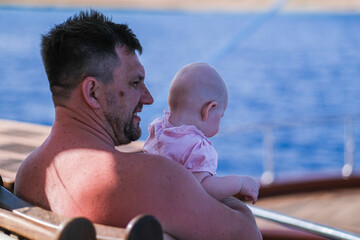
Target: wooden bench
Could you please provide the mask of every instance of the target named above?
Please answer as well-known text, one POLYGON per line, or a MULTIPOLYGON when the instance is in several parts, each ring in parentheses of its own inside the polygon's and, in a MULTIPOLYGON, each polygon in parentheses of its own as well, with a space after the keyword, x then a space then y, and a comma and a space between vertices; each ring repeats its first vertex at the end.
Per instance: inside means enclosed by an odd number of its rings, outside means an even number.
POLYGON ((153 240, 159 240, 163 239, 163 232, 160 224, 155 217, 148 215, 139 215, 130 221, 126 228, 113 227, 99 224, 95 224, 83 217, 68 218, 32 205, 19 198, 2 186, 0 186, 0 239, 52 239, 76 239, 80 240, 85 239, 98 239, 109 240, 113 239, 136 240, 144 239, 153 240))

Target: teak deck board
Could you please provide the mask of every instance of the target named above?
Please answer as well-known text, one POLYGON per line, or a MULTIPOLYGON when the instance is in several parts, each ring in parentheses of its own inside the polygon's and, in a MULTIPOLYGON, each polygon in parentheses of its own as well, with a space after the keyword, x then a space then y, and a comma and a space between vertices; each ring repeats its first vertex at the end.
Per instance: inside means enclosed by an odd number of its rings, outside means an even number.
MULTIPOLYGON (((305 193, 298 193, 268 197, 261 199, 257 202, 256 206, 274 211, 279 213, 288 215, 305 220, 336 228, 359 234, 360 234, 360 186, 359 188, 337 189, 329 191, 321 191, 305 193)), ((267 223, 263 220, 259 220, 259 225, 263 225, 265 228, 267 223)))

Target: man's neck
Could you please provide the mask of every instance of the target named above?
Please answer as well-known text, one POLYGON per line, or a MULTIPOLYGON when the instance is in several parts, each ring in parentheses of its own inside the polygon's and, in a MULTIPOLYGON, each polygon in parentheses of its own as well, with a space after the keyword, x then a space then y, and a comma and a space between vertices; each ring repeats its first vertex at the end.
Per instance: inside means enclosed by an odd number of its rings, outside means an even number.
POLYGON ((114 142, 103 123, 105 122, 100 117, 91 111, 83 110, 83 108, 79 108, 75 111, 70 108, 60 106, 55 107, 55 120, 53 126, 54 130, 59 130, 65 132, 66 131, 77 134, 74 136, 86 134, 91 138, 92 137, 114 148, 114 142))

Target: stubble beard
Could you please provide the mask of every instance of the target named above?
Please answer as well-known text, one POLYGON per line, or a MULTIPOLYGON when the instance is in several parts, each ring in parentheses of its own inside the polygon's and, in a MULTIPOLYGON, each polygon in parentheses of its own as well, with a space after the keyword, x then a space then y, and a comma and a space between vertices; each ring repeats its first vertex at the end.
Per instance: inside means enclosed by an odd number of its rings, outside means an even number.
POLYGON ((123 130, 125 135, 129 141, 129 142, 138 140, 140 138, 141 134, 141 129, 138 122, 136 126, 134 126, 133 120, 133 116, 135 115, 132 115, 132 118, 127 122, 126 123, 123 130))
POLYGON ((139 124, 136 125, 138 126, 134 126, 133 121, 133 117, 128 120, 128 121, 124 122, 124 120, 119 117, 114 116, 107 114, 105 116, 108 122, 113 130, 115 139, 114 140, 115 146, 126 144, 139 139, 141 135, 141 130, 139 124))
POLYGON ((115 103, 112 98, 107 98, 107 109, 111 111, 109 111, 104 113, 105 118, 112 129, 114 134, 114 145, 117 146, 130 143, 131 141, 135 141, 139 139, 141 135, 141 129, 139 123, 134 127, 134 115, 139 106, 136 106, 131 115, 125 119, 123 118, 130 115, 119 112, 122 108, 115 103))

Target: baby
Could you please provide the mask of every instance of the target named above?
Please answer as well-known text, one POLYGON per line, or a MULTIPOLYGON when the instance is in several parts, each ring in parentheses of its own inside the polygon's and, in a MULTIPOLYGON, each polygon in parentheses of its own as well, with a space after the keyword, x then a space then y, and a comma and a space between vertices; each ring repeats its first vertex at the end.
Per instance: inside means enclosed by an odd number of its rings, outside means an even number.
POLYGON ((169 107, 169 112, 165 111, 164 116, 160 119, 156 119, 150 124, 149 129, 150 134, 144 145, 144 152, 154 154, 159 154, 180 163, 188 169, 198 180, 207 192, 215 198, 221 200, 238 193, 246 200, 252 200, 253 205, 257 200, 259 185, 253 178, 246 176, 231 175, 229 176, 216 176, 218 156, 209 138, 217 134, 219 130, 220 121, 225 111, 228 101, 228 92, 225 83, 217 71, 212 67, 205 63, 195 63, 187 65, 180 69, 173 79, 170 86, 168 101, 169 107))

